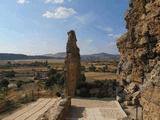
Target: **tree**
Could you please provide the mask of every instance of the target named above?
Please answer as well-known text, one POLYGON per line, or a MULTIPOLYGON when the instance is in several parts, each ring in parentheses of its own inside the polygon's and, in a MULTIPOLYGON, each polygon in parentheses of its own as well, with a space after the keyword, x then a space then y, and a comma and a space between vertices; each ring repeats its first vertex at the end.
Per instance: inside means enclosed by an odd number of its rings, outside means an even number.
POLYGON ((57 73, 57 71, 56 70, 52 68, 52 69, 49 70, 47 74, 48 76, 49 77, 57 73))
POLYGON ((64 74, 62 72, 61 74, 59 73, 60 76, 57 80, 57 84, 63 86, 64 84, 64 74))
POLYGON ((16 86, 17 84, 17 88, 20 88, 23 84, 25 82, 21 81, 17 81, 16 86))
POLYGON ((15 77, 15 73, 12 69, 12 71, 8 71, 4 72, 5 77, 11 78, 15 77))
POLYGON ((86 69, 85 66, 81 66, 81 71, 85 72, 86 69))
POLYGON ((85 74, 81 74, 80 77, 80 81, 85 82, 86 80, 85 74))
POLYGON ((56 79, 55 75, 53 75, 49 76, 49 77, 46 81, 45 83, 46 87, 50 87, 54 85, 55 83, 56 85, 56 79))
POLYGON ((89 71, 94 72, 95 72, 96 68, 92 63, 90 67, 89 66, 89 71))
POLYGON ((48 66, 49 65, 47 59, 44 63, 44 66, 48 66))
POLYGON ((9 82, 9 81, 5 79, 0 82, 0 87, 4 88, 8 88, 9 82))

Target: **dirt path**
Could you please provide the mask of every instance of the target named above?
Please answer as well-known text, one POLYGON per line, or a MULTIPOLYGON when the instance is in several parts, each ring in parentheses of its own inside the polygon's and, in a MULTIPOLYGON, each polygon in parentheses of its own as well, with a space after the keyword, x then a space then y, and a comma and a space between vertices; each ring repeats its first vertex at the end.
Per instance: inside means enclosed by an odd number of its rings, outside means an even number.
POLYGON ((53 106, 58 99, 54 98, 42 98, 37 101, 25 107, 20 110, 19 110, 12 114, 8 116, 1 120, 36 120, 39 116, 43 114, 52 106, 53 106))
POLYGON ((66 120, 116 120, 121 119, 126 117, 126 115, 122 109, 117 101, 109 99, 95 100, 97 99, 82 99, 74 98, 76 99, 72 99, 72 104, 70 112, 66 118, 66 120))

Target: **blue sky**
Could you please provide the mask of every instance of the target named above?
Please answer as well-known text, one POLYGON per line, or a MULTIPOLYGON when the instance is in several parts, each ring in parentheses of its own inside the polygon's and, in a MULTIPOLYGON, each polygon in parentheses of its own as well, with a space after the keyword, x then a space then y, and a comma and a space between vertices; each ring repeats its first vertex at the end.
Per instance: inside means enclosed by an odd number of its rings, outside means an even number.
POLYGON ((126 31, 125 27, 124 14, 127 9, 128 5, 128 0, 1 0, 0 9, 0 16, 1 14, 0 23, 0 53, 22 53, 24 54, 35 55, 61 52, 65 51, 66 47, 67 37, 67 32, 72 29, 76 31, 78 41, 78 45, 80 48, 81 54, 88 54, 101 52, 105 52, 115 54, 119 53, 116 47, 116 38, 122 34, 126 31))

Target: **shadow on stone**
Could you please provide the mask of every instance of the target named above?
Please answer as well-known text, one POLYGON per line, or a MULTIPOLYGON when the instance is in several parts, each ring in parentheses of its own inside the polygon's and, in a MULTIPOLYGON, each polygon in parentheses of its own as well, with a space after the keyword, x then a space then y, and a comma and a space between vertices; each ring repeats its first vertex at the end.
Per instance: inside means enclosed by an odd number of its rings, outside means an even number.
POLYGON ((71 105, 70 110, 66 118, 66 120, 70 118, 76 118, 74 119, 78 118, 76 119, 83 118, 85 114, 84 115, 85 108, 83 107, 76 106, 72 106, 71 105))

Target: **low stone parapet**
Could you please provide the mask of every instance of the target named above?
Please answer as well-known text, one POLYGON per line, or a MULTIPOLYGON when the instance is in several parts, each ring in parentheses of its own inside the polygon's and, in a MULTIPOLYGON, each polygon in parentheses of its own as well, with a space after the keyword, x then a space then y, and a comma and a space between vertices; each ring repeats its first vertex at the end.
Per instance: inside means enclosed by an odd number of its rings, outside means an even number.
POLYGON ((54 106, 50 107, 51 108, 47 110, 44 114, 40 116, 37 120, 64 120, 65 117, 68 112, 71 105, 71 98, 69 97, 67 98, 61 99, 54 104, 54 106))

